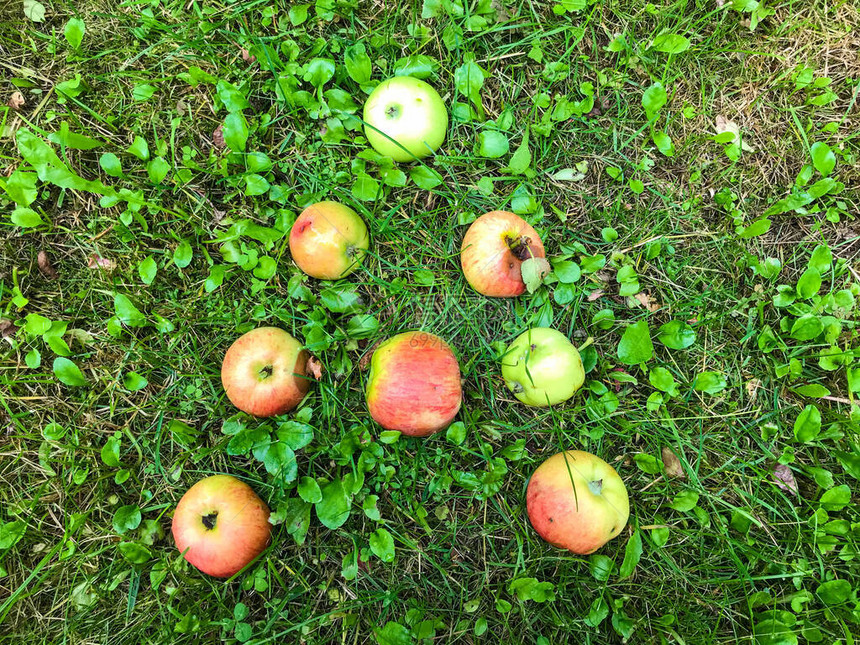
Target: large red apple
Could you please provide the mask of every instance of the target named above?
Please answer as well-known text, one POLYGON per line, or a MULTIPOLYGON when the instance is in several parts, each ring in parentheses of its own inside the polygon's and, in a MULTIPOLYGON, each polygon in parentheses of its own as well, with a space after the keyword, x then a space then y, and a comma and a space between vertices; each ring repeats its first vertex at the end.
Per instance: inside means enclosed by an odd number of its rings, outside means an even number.
POLYGON ((385 429, 399 431, 406 435, 424 437, 448 427, 460 409, 462 397, 459 365, 450 347, 440 337, 425 332, 411 331, 394 336, 377 347, 372 357, 366 392, 366 401, 372 418, 385 429))
POLYGON ((547 542, 577 554, 590 554, 620 533, 626 525, 629 514, 629 502, 626 487, 614 468, 595 455, 582 451, 567 451, 551 457, 538 467, 532 476, 527 489, 527 511, 533 527, 547 542))
POLYGON ((369 246, 368 231, 363 221, 355 211, 344 205, 330 201, 323 201, 310 206, 303 211, 294 223, 289 236, 290 253, 300 269, 310 276, 324 280, 333 280, 341 278, 353 272, 362 261, 369 246))
POLYGON ((525 284, 522 278, 521 265, 526 259, 546 257, 544 247, 536 231, 520 217, 507 211, 492 211, 482 215, 473 222, 464 237, 461 248, 461 265, 466 279, 475 290, 484 295, 495 297, 513 297, 525 292, 525 284))
POLYGON ((172 523, 172 531, 176 545, 187 561, 204 573, 216 577, 226 578, 236 574, 265 550, 270 540, 271 526, 268 520, 270 512, 267 506, 247 484, 229 475, 214 475, 199 481, 184 494, 175 510, 172 523))
POLYGON ((260 327, 244 334, 231 345, 224 358, 221 373, 222 384, 230 401, 241 410, 257 417, 268 417, 284 413, 296 407, 309 389, 310 380, 307 374, 308 353, 304 350, 300 342, 282 329, 271 327, 260 327))

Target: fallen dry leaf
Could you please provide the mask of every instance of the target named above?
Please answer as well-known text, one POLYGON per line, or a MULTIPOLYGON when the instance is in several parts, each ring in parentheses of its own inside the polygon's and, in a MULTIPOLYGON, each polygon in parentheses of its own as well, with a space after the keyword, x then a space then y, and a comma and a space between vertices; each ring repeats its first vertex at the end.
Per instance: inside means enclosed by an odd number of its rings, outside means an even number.
POLYGON ((722 115, 718 115, 715 119, 715 128, 717 133, 721 134, 726 132, 730 132, 734 134, 734 138, 732 142, 736 142, 739 138, 741 141, 741 148, 747 152, 755 152, 755 149, 747 143, 746 138, 741 135, 740 128, 737 123, 728 119, 722 115))
POLYGON ((678 458, 672 450, 668 447, 663 447, 661 453, 665 472, 667 476, 683 479, 685 478, 685 474, 678 458))
POLYGON ((745 384, 746 390, 750 401, 755 401, 757 397, 757 392, 762 382, 758 379, 752 379, 745 384))
POLYGON ((226 147, 226 145, 223 133, 223 124, 218 126, 215 130, 212 135, 212 143, 215 148, 222 149, 226 147))
POLYGON ((250 53, 247 49, 243 48, 241 50, 242 59, 246 62, 252 63, 256 61, 256 57, 250 53))
POLYGON ((308 372, 317 380, 321 378, 323 371, 322 365, 318 358, 312 355, 308 360, 306 366, 308 372))
POLYGON ((798 487, 792 471, 787 465, 777 464, 774 468, 772 475, 774 481, 779 488, 790 492, 796 495, 798 494, 798 487))
POLYGON ((656 312, 660 310, 660 306, 653 301, 649 294, 643 292, 635 294, 634 298, 637 301, 650 312, 656 312))
POLYGON ((47 254, 44 250, 38 251, 37 259, 37 263, 40 270, 46 278, 53 280, 59 277, 57 272, 54 268, 47 254))
POLYGON ((23 94, 19 91, 15 91, 11 96, 7 104, 11 109, 17 111, 21 109, 25 104, 25 100, 23 94))
POLYGON ((87 264, 90 269, 101 269, 107 271, 113 271, 116 267, 116 262, 110 259, 104 258, 97 253, 93 252, 88 258, 87 264))
POLYGON ((3 317, 0 321, 0 337, 10 337, 14 336, 18 332, 18 327, 10 320, 3 317))
POLYGON ((604 295, 604 291, 602 290, 595 290, 588 294, 587 299, 588 302, 592 302, 598 299, 604 295))

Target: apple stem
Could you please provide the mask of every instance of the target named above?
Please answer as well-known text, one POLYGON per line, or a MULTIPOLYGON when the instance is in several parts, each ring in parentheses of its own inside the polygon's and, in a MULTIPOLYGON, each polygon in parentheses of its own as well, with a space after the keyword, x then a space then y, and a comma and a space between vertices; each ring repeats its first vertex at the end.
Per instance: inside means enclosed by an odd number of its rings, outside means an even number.
POLYGON ((214 529, 216 524, 217 512, 213 512, 202 517, 202 522, 206 528, 210 530, 214 529))
POLYGON ((272 376, 273 372, 273 365, 266 365, 259 370, 259 374, 261 378, 266 379, 272 376))
POLYGON ((594 343, 594 338, 592 337, 588 337, 586 341, 580 346, 578 348, 579 353, 589 346, 594 343))
POLYGON ((504 238, 510 249, 519 260, 524 261, 534 256, 532 255, 530 247, 530 240, 527 236, 513 237, 509 235, 504 238))

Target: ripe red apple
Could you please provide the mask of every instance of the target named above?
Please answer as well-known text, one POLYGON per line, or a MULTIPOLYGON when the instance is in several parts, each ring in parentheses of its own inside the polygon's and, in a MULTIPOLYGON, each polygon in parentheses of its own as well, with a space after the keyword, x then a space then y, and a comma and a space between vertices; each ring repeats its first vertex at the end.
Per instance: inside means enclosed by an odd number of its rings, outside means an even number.
POLYGON ((249 485, 229 475, 214 475, 201 480, 191 487, 182 497, 175 510, 172 523, 172 531, 176 545, 187 561, 204 573, 216 577, 226 578, 236 574, 264 551, 270 540, 271 526, 268 520, 270 510, 249 485))
POLYGON ((312 277, 324 280, 333 280, 341 278, 351 273, 360 265, 369 246, 368 231, 363 221, 355 211, 344 205, 330 201, 323 201, 310 206, 303 211, 294 223, 289 236, 289 243, 291 256, 301 270, 312 277))
POLYGON ((296 407, 309 389, 310 379, 307 374, 308 353, 302 347, 301 343, 284 330, 272 327, 260 327, 246 333, 236 340, 227 351, 222 364, 221 377, 223 386, 230 401, 239 409, 249 414, 260 417, 268 417, 284 413, 296 407))
POLYGON ((590 554, 620 533, 626 525, 629 514, 629 502, 626 487, 614 468, 595 455, 582 451, 568 451, 552 456, 537 468, 527 487, 527 510, 531 523, 540 536, 549 543, 577 554, 590 554))
POLYGON ((522 278, 521 265, 526 259, 546 257, 544 247, 536 231, 520 217, 507 211, 492 211, 482 215, 473 222, 464 237, 461 248, 461 266, 467 281, 475 290, 484 295, 495 297, 512 297, 522 294, 526 287, 522 278))
POLYGON ((421 437, 430 435, 449 426, 460 409, 462 397, 459 365, 449 346, 440 337, 425 332, 413 331, 396 335, 377 347, 372 357, 366 392, 366 401, 372 418, 385 429, 399 431, 406 435, 421 437))

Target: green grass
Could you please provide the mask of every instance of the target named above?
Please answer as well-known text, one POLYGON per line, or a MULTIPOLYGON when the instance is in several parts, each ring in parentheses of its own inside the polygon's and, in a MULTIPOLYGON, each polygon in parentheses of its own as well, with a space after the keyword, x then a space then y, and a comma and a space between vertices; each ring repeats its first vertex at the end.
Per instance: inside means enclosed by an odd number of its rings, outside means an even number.
POLYGON ((851 2, 766 2, 775 11, 750 31, 749 14, 706 2, 635 3, 607 0, 558 16, 551 2, 343 2, 303 17, 285 4, 149 3, 47 3, 43 22, 26 19, 21 1, 0 7, 0 100, 22 92, 21 109, 0 108, 0 572, 0 642, 67 643, 305 642, 310 643, 631 643, 853 643, 860 632, 859 518, 860 424, 856 296, 860 296, 858 52, 860 15, 851 2), (296 486, 232 444, 222 425, 236 414, 219 385, 222 354, 239 334, 261 324, 279 325, 307 342, 326 370, 299 410, 266 425, 298 420, 314 427, 314 440, 297 452, 297 476, 356 484, 348 521, 331 531, 299 499, 296 486), (453 119, 439 156, 427 163, 443 180, 429 190, 393 172, 387 187, 376 160, 361 161, 360 107, 365 95, 344 66, 344 50, 363 41, 377 82, 390 75, 397 59, 417 53, 436 61, 430 81, 457 115, 470 113, 457 73, 472 59, 486 72, 474 120, 453 119), (455 348, 464 377, 463 444, 443 433, 424 441, 383 435, 367 414, 362 392, 369 353, 376 341, 413 327, 435 332, 455 348), (171 511, 189 485, 211 473, 231 473, 249 482, 280 516, 308 512, 306 537, 278 524, 270 550, 229 583, 204 577, 182 560, 169 533, 171 511), (540 461, 561 449, 588 449, 616 466, 631 494, 630 526, 594 556, 574 557, 540 541, 525 515, 525 483, 540 461), (539 230, 551 259, 577 261, 583 275, 567 286, 551 278, 533 294, 510 300, 489 300, 472 291, 460 271, 459 247, 469 221, 490 209, 516 210, 539 230), (593 338, 587 385, 568 403, 552 409, 526 408, 509 395, 500 377, 499 355, 520 332, 539 323, 560 329, 580 345, 593 338), (290 259, 285 231, 304 206, 325 197, 344 202, 363 214, 373 243, 361 270, 335 285, 304 278, 290 259), (247 99, 248 152, 264 152, 274 165, 258 172, 273 188, 262 195, 246 195, 246 155, 212 143, 227 114, 216 80, 228 81, 247 99), (73 178, 43 177, 28 199, 21 174, 48 163, 21 151, 22 131, 59 140, 63 125, 101 146, 49 143, 73 178), (654 356, 641 365, 626 365, 617 350, 625 328, 644 319, 654 340, 654 356), (331 115, 303 106, 318 93, 302 76, 313 57, 335 61, 335 75, 322 87, 352 96, 327 94, 331 115), (167 176, 154 183, 144 162, 126 151, 138 135, 166 162, 167 176), (692 346, 674 350, 658 339, 662 325, 687 322, 696 334, 692 346), (811 260, 823 281, 818 291, 775 300, 778 285, 797 286, 811 260), (140 193, 132 202, 105 203, 80 177, 140 193), (496 160, 481 155, 480 134, 497 129, 509 140, 510 151, 496 160), (64 385, 53 367, 58 350, 82 370, 85 386, 64 385), (370 538, 383 527, 395 540, 395 560, 387 564, 370 551, 370 538), (736 123, 751 152, 715 138, 717 116, 736 123), (691 48, 671 56, 650 46, 661 33, 684 35, 691 48), (649 125, 642 94, 659 81, 668 99, 649 125), (226 235, 234 222, 251 219, 273 240, 226 235), (507 170, 529 127, 530 164, 518 175, 507 170), (726 387, 711 394, 692 387, 701 372, 719 372, 726 387), (274 258, 275 275, 255 278, 248 254, 274 258), (86 23, 81 47, 73 49, 63 30, 74 16, 86 23), (123 506, 140 508, 139 527, 113 526, 123 506), (112 178, 99 166, 105 152, 119 156, 124 174, 112 178), (587 99, 591 83, 597 109, 583 103, 556 122, 546 114, 587 99), (798 490, 780 489, 772 473, 787 465, 798 490), (795 421, 807 405, 820 411, 821 423, 798 427, 795 421), (666 450, 678 456, 683 477, 663 472, 666 450), (672 137, 671 157, 657 150, 651 131, 672 137), (113 272, 87 266, 94 252, 117 265, 113 272), (772 209, 815 184, 824 193, 772 209), (183 240, 193 255, 182 269, 173 260, 183 240), (379 521, 361 510, 370 495, 378 496, 379 521), (116 294, 126 295, 144 318, 116 305, 116 294), (60 85, 79 74, 86 87, 80 94, 60 85), (679 391, 660 396, 669 373, 679 391), (779 274, 769 275, 765 258, 779 260, 779 274), (810 339, 794 327, 821 326, 810 339), (130 371, 148 382, 134 390, 130 371), (56 275, 38 261, 45 252, 56 275))

